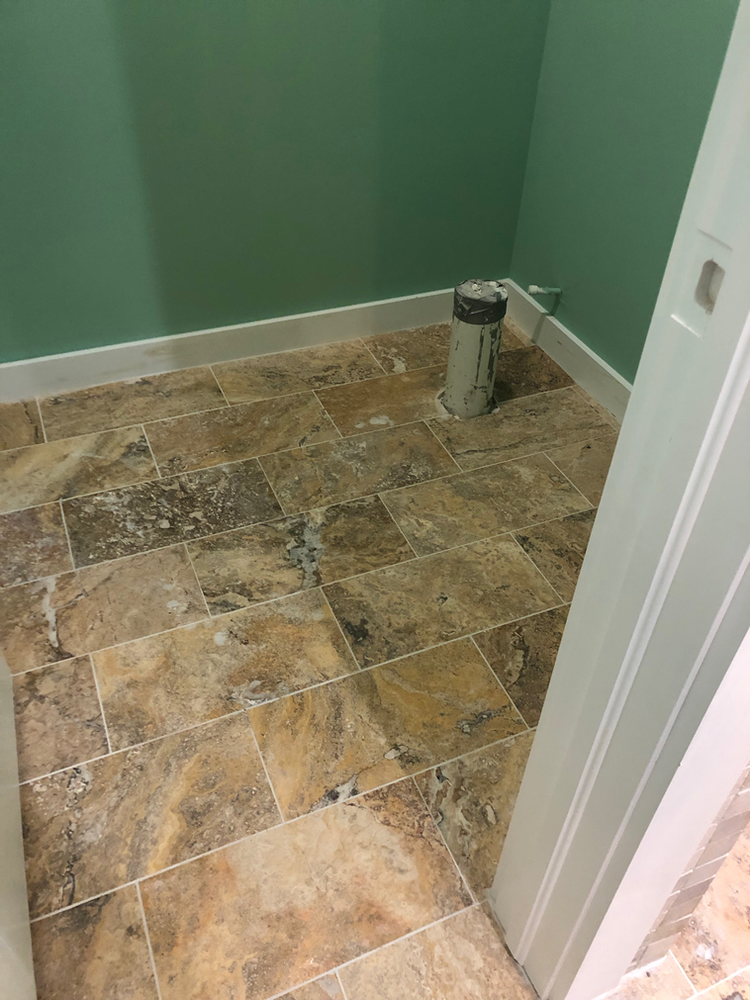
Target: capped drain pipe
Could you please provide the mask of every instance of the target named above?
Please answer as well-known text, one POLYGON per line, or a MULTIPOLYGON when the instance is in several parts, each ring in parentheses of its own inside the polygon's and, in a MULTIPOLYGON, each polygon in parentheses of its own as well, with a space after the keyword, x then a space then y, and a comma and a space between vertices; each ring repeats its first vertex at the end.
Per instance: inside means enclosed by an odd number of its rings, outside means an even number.
POLYGON ((441 398, 444 407, 452 414, 461 418, 468 418, 491 412, 494 405, 493 395, 503 319, 507 309, 508 293, 499 281, 470 279, 455 287, 450 351, 445 389, 441 398))

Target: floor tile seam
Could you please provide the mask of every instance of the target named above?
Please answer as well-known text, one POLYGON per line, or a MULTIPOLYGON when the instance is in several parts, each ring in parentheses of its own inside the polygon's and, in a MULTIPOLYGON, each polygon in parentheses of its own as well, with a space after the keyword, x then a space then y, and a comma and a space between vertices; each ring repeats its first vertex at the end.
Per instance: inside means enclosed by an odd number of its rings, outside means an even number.
POLYGON ((102 756, 108 756, 113 754, 106 716, 102 699, 99 683, 94 666, 91 654, 87 654, 89 665, 94 682, 96 692, 107 744, 108 754, 102 756))
POLYGON ((623 423, 601 403, 594 397, 592 393, 588 393, 581 385, 574 380, 573 387, 576 391, 591 407, 596 413, 596 407, 592 406, 589 400, 593 399, 596 404, 608 415, 602 419, 609 424, 610 428, 619 432, 623 423))
POLYGON ((225 402, 227 407, 231 405, 227 396, 216 374, 213 367, 214 363, 207 364, 207 366, 225 402))
POLYGON ((365 349, 370 355, 373 359, 375 363, 378 367, 384 374, 388 374, 388 373, 383 365, 372 350, 364 337, 359 339, 365 349))
POLYGON ((523 715, 498 675, 492 667, 484 653, 481 649, 476 641, 475 635, 472 633, 471 640, 491 674, 505 696, 507 697, 510 704, 526 727, 527 733, 531 728, 523 715))
POLYGON ((343 1000, 349 1000, 344 986, 338 971, 336 968, 333 975, 337 983, 342 996, 343 1000))
MULTIPOLYGON (((320 585, 319 589, 326 607, 330 613, 333 621, 334 621, 350 658, 355 668, 350 674, 356 674, 363 669, 359 663, 349 641, 339 620, 335 613, 326 593, 320 585)), ((310 687, 316 687, 325 682, 320 682, 310 687)), ((341 676, 351 676, 348 673, 341 676)), ((334 677, 332 680, 339 679, 334 677)))
POLYGON ((442 450, 449 458, 451 460, 458 471, 458 473, 451 473, 439 478, 448 478, 448 476, 457 474, 466 473, 474 470, 464 470, 457 460, 438 436, 432 427, 429 419, 422 420, 422 422, 431 434, 442 450))
POLYGON ((139 883, 136 881, 135 886, 148 951, 151 970, 154 977, 156 992, 158 1000, 162 1000, 162 993, 151 940, 150 932, 146 915, 139 883))
POLYGON ((599 505, 593 503, 576 485, 570 477, 566 474, 563 471, 554 461, 546 451, 545 456, 559 473, 573 488, 592 509, 599 505))
POLYGON ((43 443, 49 443, 46 429, 43 416, 40 397, 36 396, 35 395, 34 399, 41 426, 43 437, 43 443))
POLYGON ((184 548, 190 569, 192 573, 207 615, 211 619, 211 613, 206 596, 194 565, 192 557, 186 542, 181 543, 184 548))
POLYGON ((451 859, 461 882, 473 904, 476 904, 478 901, 461 868, 440 827, 440 825, 433 815, 431 810, 414 775, 412 775, 412 780, 420 800, 423 804, 427 814, 434 825, 437 831, 439 838, 451 859))
MULTIPOLYGON (((684 978, 688 986, 692 991, 693 996, 697 995, 697 990, 687 974, 687 973, 682 965, 676 957, 671 947, 667 954, 677 966, 677 967, 684 978)), ((714 987, 708 987, 711 989, 714 987)))
POLYGON ((286 818, 282 809, 269 771, 264 757, 248 711, 246 709, 248 727, 251 733, 254 746, 257 753, 270 790, 274 801, 280 823, 275 825, 284 825, 286 822, 286 818))
MULTIPOLYGON (((750 965, 745 965, 731 973, 709 986, 697 991, 695 987, 689 979, 691 985, 696 991, 694 995, 698 997, 702 997, 711 991, 721 986, 740 974, 750 973, 750 965)), ((682 967, 678 961, 678 964, 682 970, 682 967)), ((682 971, 685 972, 684 968, 682 971)), ((726 999, 731 1000, 731 998, 726 999)))
MULTIPOLYGON (((312 390, 319 404, 339 435, 339 440, 344 440, 345 436, 332 415, 318 395, 318 390, 312 390)), ((375 427, 371 430, 377 430, 375 427)), ((383 428, 387 430, 392 428, 383 428)), ((377 377, 383 377, 382 375, 377 377)), ((347 384, 353 384, 352 382, 347 384)))
MULTIPOLYGON (((514 531, 509 533, 513 539, 513 540, 530 564, 539 574, 543 580, 544 580, 561 603, 566 603, 556 588, 554 588, 546 576, 531 558, 515 536, 515 531, 520 531, 527 530, 525 529, 516 529, 514 531)), ((555 521, 560 519, 551 519, 555 521)), ((541 522, 542 524, 549 522, 541 522)))
MULTIPOLYGON (((68 528, 62 500, 58 500, 57 503, 60 511, 61 519, 71 565, 71 570, 65 572, 75 571, 76 566, 69 529, 68 528)), ((23 583, 30 583, 45 579, 49 577, 42 576, 23 583)), ((0 588, 0 592, 5 589, 7 588, 0 588)), ((20 584, 16 586, 22 586, 25 584, 20 584)))
MULTIPOLYGON (((152 460, 157 473, 157 479, 163 479, 164 477, 154 452, 153 447, 147 432, 145 423, 140 424, 145 439, 147 443, 152 460)), ((136 486, 140 484, 132 484, 136 486)))
MULTIPOLYGON (((389 518, 415 558, 419 558, 419 555, 402 528, 396 520, 394 515, 380 493, 374 494, 383 506, 389 518)), ((392 565, 398 565, 399 563, 389 564, 392 565)), ((412 560, 400 560, 403 562, 412 560)))

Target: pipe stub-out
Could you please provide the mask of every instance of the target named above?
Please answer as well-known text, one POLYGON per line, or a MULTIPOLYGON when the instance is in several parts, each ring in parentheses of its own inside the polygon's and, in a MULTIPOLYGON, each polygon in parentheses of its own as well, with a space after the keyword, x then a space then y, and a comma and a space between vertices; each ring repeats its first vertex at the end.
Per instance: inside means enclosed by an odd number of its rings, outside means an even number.
POLYGON ((459 321, 473 325, 487 325, 500 322, 506 314, 508 297, 507 291, 499 281, 490 279, 469 279, 458 285, 454 291, 454 299, 453 314, 459 321))

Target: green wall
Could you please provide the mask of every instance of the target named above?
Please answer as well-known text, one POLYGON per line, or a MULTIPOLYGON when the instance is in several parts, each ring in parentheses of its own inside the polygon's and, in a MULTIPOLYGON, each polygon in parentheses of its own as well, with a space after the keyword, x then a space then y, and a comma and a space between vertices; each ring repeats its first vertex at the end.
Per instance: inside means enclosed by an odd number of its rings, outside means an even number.
POLYGON ((730 34, 739 0, 552 0, 511 275, 523 287, 531 283, 563 287, 564 293, 555 316, 628 380, 634 377, 730 34))
POLYGON ((473 273, 508 274, 550 0, 159 0, 6 0, 0 10, 0 283, 2 290, 1 360, 11 360, 443 288, 473 273))

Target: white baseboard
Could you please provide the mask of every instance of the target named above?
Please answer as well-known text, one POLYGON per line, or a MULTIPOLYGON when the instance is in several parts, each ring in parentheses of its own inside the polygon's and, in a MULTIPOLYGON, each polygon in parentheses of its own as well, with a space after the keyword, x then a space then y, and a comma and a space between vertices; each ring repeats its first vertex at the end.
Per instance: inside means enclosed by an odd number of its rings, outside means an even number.
POLYGON ((509 317, 531 341, 539 346, 585 390, 618 419, 622 421, 633 386, 613 369, 561 323, 546 312, 544 308, 513 281, 507 278, 503 283, 509 292, 508 313, 509 317))

